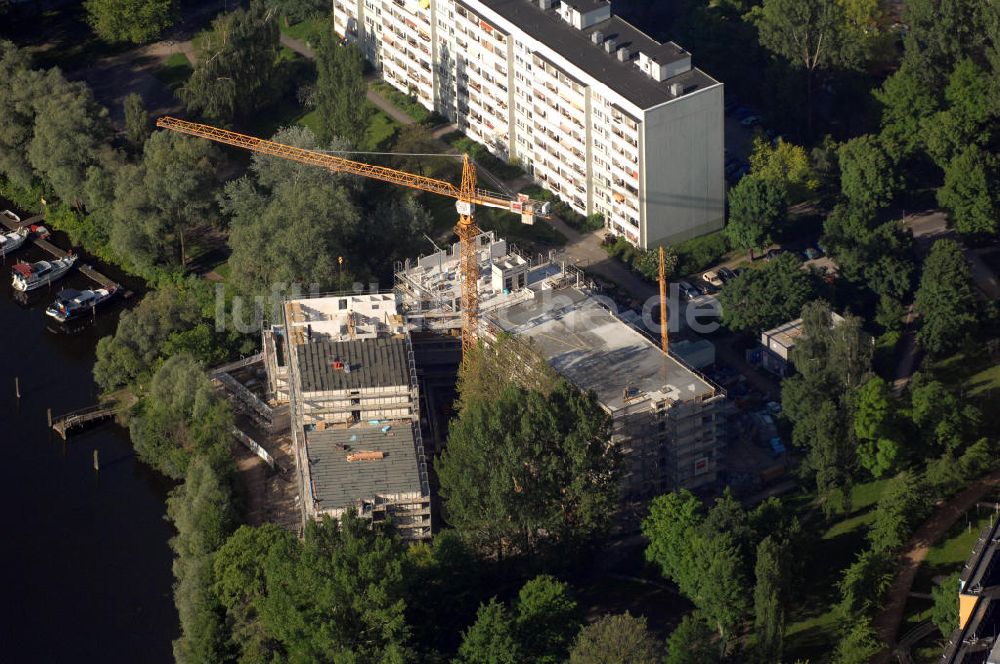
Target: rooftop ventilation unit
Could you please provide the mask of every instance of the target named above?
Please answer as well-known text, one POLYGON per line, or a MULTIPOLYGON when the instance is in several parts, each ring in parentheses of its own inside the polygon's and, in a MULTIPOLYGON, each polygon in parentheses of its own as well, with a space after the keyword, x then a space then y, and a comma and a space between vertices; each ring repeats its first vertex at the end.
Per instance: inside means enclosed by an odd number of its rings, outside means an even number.
POLYGON ((598 30, 591 33, 591 41, 596 45, 602 45, 604 38, 604 33, 598 30))
POLYGON ((631 57, 631 50, 627 47, 622 47, 617 53, 618 60, 621 62, 627 62, 631 57))
POLYGON ((613 38, 608 38, 604 43, 605 51, 610 54, 614 53, 617 47, 617 41, 613 38))
POLYGON ((555 0, 538 0, 538 6, 543 10, 547 10, 552 8, 555 0))
POLYGON ((684 93, 684 85, 678 82, 670 84, 670 90, 671 94, 675 97, 681 97, 684 93))

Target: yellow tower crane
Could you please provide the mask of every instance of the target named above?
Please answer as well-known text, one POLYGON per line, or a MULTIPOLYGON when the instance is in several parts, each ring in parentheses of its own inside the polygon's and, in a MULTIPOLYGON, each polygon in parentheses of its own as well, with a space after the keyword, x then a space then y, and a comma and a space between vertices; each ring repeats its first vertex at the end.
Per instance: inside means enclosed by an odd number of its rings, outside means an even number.
POLYGON ((532 224, 536 217, 547 218, 550 203, 533 200, 522 195, 512 196, 476 188, 476 167, 467 154, 463 155, 462 181, 459 188, 449 182, 390 168, 347 159, 336 155, 287 145, 206 125, 165 116, 157 120, 156 125, 161 128, 211 140, 262 154, 313 165, 337 172, 355 175, 445 196, 455 199, 459 218, 455 230, 461 242, 460 271, 462 280, 461 301, 461 323, 463 356, 475 345, 478 327, 479 310, 478 285, 479 274, 478 253, 475 241, 480 232, 474 221, 474 210, 477 205, 507 210, 521 214, 523 223, 532 224))

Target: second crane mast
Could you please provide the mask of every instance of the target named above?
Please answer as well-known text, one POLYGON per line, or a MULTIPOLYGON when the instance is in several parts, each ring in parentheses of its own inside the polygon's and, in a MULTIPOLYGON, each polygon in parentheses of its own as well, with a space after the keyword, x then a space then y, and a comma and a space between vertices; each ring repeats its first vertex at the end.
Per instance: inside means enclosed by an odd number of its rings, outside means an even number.
POLYGON ((356 175, 449 197, 455 199, 459 217, 455 230, 461 246, 460 267, 462 282, 461 311, 462 348, 464 357, 476 343, 479 314, 478 282, 480 274, 476 239, 480 232, 474 221, 475 206, 479 205, 508 210, 522 215, 522 221, 531 224, 535 217, 547 217, 550 203, 537 201, 522 196, 514 197, 476 188, 476 169, 467 154, 463 155, 462 181, 460 187, 455 187, 452 183, 387 167, 373 165, 318 151, 295 147, 206 125, 166 116, 157 119, 156 125, 161 128, 207 139, 258 153, 322 167, 332 171, 356 175))

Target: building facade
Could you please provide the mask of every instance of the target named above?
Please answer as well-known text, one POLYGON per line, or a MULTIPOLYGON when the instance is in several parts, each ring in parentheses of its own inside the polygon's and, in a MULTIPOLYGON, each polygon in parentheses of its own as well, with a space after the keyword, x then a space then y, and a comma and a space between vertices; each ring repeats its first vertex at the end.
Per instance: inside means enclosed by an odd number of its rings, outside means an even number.
POLYGON ((673 42, 660 43, 611 13, 610 2, 598 0, 333 0, 334 27, 339 36, 356 44, 390 84, 456 122, 465 133, 504 160, 515 161, 580 214, 602 214, 609 230, 644 248, 681 241, 722 228, 724 212, 723 85, 692 65, 692 55, 673 42))

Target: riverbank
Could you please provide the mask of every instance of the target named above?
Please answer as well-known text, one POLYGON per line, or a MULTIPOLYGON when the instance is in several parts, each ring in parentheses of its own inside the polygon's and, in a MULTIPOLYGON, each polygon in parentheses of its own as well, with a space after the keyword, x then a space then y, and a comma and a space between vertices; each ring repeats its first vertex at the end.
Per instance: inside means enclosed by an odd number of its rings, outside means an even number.
MULTIPOLYGON (((102 310, 96 318, 65 329, 53 323, 43 312, 61 287, 92 287, 88 280, 75 272, 51 288, 32 295, 25 303, 15 300, 9 282, 9 267, 14 260, 40 260, 48 257, 39 248, 26 246, 0 265, 0 344, 3 351, 0 372, 0 409, 5 415, 2 435, 4 462, 0 466, 0 494, 7 509, 5 546, 0 554, 0 580, 6 597, 3 642, 18 662, 172 662, 171 642, 178 632, 172 596, 171 552, 167 543, 174 531, 165 519, 165 496, 173 484, 136 460, 126 431, 114 426, 102 426, 62 441, 47 429, 46 409, 56 414, 93 404, 98 393, 92 377, 97 339, 113 332, 124 303, 120 300, 102 310), (92 470, 93 450, 100 453, 101 471, 92 470), (21 400, 15 398, 14 376, 20 379, 21 400)), ((100 269, 137 292, 142 285, 103 265, 100 269)), ((57 234, 53 243, 68 249, 68 241, 57 234)), ((0 210, 14 207, 0 199, 0 210)))

